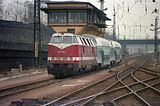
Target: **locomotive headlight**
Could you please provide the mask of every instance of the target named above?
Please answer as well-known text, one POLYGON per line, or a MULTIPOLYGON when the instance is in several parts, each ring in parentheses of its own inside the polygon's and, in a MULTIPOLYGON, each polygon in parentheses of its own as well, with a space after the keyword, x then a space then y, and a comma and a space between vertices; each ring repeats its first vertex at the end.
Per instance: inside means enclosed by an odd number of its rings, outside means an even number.
POLYGON ((63 57, 63 60, 67 60, 67 57, 63 57))
POLYGON ((53 57, 51 57, 52 62, 54 60, 56 59, 53 57))
POLYGON ((51 61, 52 58, 50 57, 48 57, 48 61, 51 61))
POLYGON ((74 60, 73 59, 73 57, 70 57, 70 61, 74 60))

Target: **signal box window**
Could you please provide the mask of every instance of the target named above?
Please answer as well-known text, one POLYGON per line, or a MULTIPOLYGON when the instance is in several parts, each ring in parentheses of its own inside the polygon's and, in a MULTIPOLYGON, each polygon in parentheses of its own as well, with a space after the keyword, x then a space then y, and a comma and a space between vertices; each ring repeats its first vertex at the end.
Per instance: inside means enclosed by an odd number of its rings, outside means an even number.
POLYGON ((60 11, 62 10, 58 11, 60 10, 55 11, 57 10, 50 12, 49 13, 48 17, 49 15, 49 23, 55 23, 58 24, 56 23, 60 24, 58 23, 62 24, 67 23, 67 11, 60 11))
POLYGON ((68 34, 69 33, 71 33, 75 34, 75 29, 67 29, 68 34))

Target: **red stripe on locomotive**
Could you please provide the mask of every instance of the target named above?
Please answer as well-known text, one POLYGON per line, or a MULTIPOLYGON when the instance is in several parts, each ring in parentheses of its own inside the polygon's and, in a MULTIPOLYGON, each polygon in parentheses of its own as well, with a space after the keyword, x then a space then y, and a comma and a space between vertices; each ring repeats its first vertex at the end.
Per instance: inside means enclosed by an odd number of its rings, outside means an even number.
POLYGON ((80 45, 70 45, 62 49, 51 44, 52 45, 48 45, 48 57, 63 58, 67 58, 67 60, 64 59, 60 60, 55 60, 57 59, 53 60, 47 62, 52 63, 75 63, 75 64, 79 62, 80 61, 88 61, 93 60, 95 59, 91 59, 95 57, 95 47, 80 45), (68 60, 69 57, 71 57, 74 59, 72 60, 68 60))

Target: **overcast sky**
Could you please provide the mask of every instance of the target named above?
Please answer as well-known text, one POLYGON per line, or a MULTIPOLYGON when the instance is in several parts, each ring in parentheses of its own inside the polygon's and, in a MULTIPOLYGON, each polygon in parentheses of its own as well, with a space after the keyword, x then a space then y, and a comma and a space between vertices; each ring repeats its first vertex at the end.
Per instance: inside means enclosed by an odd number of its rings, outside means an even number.
MULTIPOLYGON (((160 9, 160 0, 156 0, 156 3, 151 0, 105 0, 104 8, 108 8, 107 12, 106 10, 105 12, 109 18, 113 20, 113 6, 115 6, 116 12, 116 24, 117 28, 116 31, 118 35, 118 25, 119 27, 119 36, 116 37, 123 38, 124 38, 124 35, 127 38, 139 39, 146 38, 154 38, 154 32, 152 31, 150 31, 150 29, 154 29, 153 25, 151 28, 151 24, 155 24, 155 17, 160 15, 160 13, 152 13, 156 7, 159 11, 160 9)), ((100 8, 100 4, 99 0, 72 0, 75 1, 80 1, 89 2, 96 6, 98 8, 100 8)), ((112 33, 112 29, 110 25, 109 27, 105 30, 112 33)), ((112 23, 114 22, 108 22, 107 20, 106 24, 111 25, 113 25, 112 23)), ((70 1, 68 0, 57 0, 60 1, 70 1)), ((54 1, 58 1, 56 0, 51 0, 54 1)))
MULTIPOLYGON (((106 10, 105 12, 109 18, 113 20, 113 6, 115 6, 116 14, 116 25, 117 27, 116 32, 118 35, 118 25, 119 27, 119 38, 124 38, 124 36, 127 38, 139 39, 144 38, 154 38, 154 32, 149 30, 150 29, 154 29, 153 25, 151 28, 151 24, 155 24, 155 17, 160 15, 160 11, 159 13, 152 13, 156 7, 159 11, 160 9, 160 0, 156 0, 156 3, 151 0, 105 0, 104 8, 108 8, 107 12, 106 10)), ((74 1, 78 1, 89 2, 98 8, 100 8, 100 4, 99 0, 71 0, 74 1)), ((109 27, 105 30, 108 32, 112 33, 112 26, 107 26, 109 27)), ((110 25, 114 25, 112 24, 113 22, 111 21, 107 21, 106 24, 110 25)), ((49 0, 52 1, 72 1, 70 0, 49 0)), ((12 0, 4 0, 4 2, 8 2, 12 0)), ((160 26, 160 21, 159 24, 160 26)), ((33 0, 29 0, 31 1, 33 0)))

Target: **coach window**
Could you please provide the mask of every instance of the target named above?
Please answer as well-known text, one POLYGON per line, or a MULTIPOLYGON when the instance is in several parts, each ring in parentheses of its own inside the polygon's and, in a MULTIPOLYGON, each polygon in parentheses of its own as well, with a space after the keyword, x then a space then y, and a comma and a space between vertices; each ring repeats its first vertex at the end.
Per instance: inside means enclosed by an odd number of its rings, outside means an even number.
POLYGON ((51 41, 53 43, 62 43, 62 37, 60 36, 54 36, 51 41))

